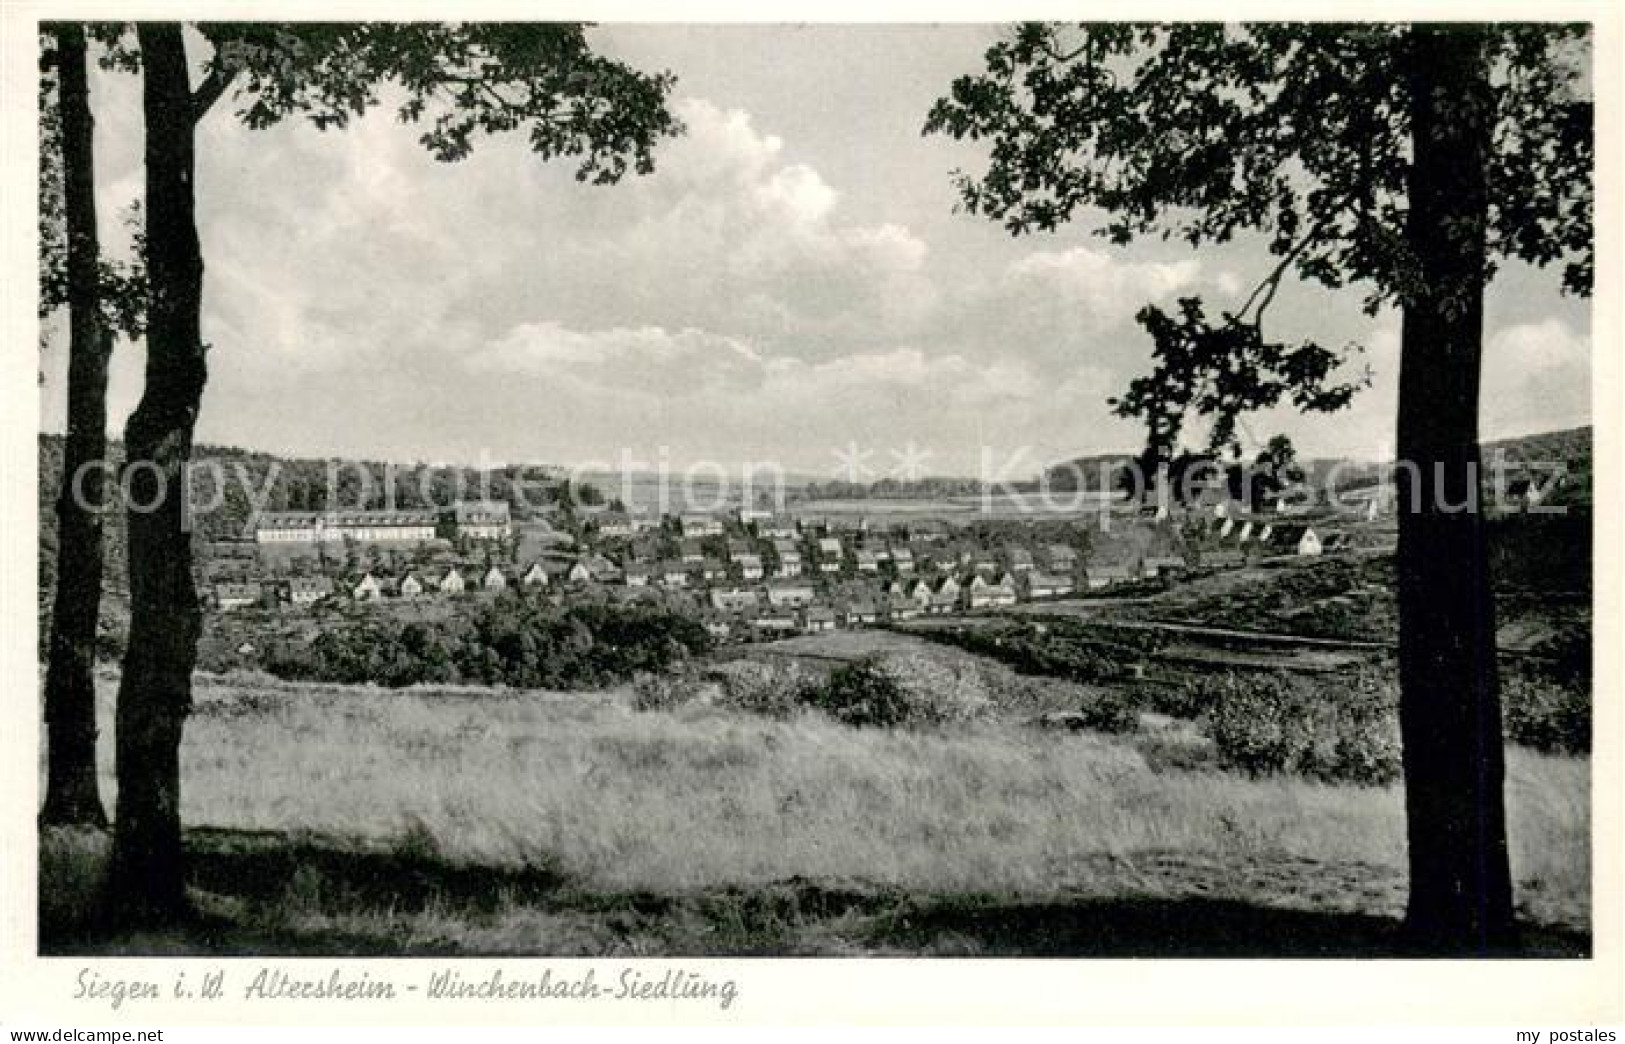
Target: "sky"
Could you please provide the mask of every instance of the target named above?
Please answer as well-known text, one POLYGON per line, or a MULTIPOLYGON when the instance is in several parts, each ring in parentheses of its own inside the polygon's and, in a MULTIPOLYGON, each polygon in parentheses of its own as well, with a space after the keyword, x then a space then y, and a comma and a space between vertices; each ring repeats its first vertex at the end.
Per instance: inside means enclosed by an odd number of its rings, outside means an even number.
MULTIPOLYGON (((801 474, 871 478, 915 474, 1035 473, 1046 461, 1137 448, 1142 432, 1105 402, 1150 367, 1150 341, 1132 319, 1140 307, 1198 293, 1214 308, 1242 300, 1270 266, 1259 242, 1196 250, 1163 243, 1113 247, 1081 221, 1054 234, 1013 238, 991 221, 956 212, 951 170, 981 168, 982 147, 919 133, 928 108, 958 74, 975 71, 997 29, 987 26, 613 26, 591 30, 593 46, 642 68, 676 73, 673 103, 688 132, 657 147, 656 173, 608 188, 577 184, 567 163, 543 164, 516 139, 483 139, 464 163, 435 163, 387 104, 341 132, 292 123, 252 132, 235 122, 229 96, 200 125, 197 195, 206 272, 203 328, 211 365, 198 439, 288 454, 453 463, 737 465, 768 460, 801 474)), ((1482 426, 1486 439, 1591 423, 1589 305, 1559 294, 1557 271, 1509 266, 1489 288, 1482 426)), ((1362 315, 1359 290, 1331 293, 1288 283, 1272 308, 1266 331, 1283 339, 1362 345, 1350 369, 1371 368, 1374 385, 1334 417, 1273 410, 1246 423, 1248 438, 1286 432, 1305 456, 1384 457, 1392 453, 1399 336, 1398 314, 1362 315)), ((98 72, 94 76, 99 217, 105 237, 117 238, 120 209, 143 193, 138 77, 98 72)), ((42 364, 42 427, 61 431, 66 368, 64 328, 53 322, 42 364)), ((113 367, 109 414, 115 433, 139 396, 143 346, 121 343, 113 367)))

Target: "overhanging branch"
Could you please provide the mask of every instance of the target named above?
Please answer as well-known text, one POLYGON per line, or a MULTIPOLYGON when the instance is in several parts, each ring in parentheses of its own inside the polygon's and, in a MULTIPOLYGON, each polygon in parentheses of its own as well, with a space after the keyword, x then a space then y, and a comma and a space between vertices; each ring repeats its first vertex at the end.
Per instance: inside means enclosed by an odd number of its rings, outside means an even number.
POLYGON ((217 64, 211 68, 203 81, 196 90, 192 92, 191 101, 192 118, 194 123, 198 122, 218 100, 222 96, 236 76, 236 69, 217 64))

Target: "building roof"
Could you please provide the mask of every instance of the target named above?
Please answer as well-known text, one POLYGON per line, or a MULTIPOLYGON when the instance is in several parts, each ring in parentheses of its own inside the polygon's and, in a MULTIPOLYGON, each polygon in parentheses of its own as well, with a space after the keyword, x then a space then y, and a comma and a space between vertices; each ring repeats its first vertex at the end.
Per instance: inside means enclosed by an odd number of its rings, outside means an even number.
POLYGON ((1137 572, 1131 564, 1116 563, 1108 564, 1103 563, 1099 564, 1092 563, 1087 566, 1087 572, 1093 576, 1122 577, 1132 577, 1137 572))
POLYGON ((433 526, 437 520, 434 512, 417 510, 355 510, 326 512, 261 512, 255 519, 256 528, 268 530, 296 530, 314 528, 319 520, 325 526, 348 527, 416 527, 433 526))
POLYGON ((496 524, 505 524, 511 521, 511 506, 505 501, 479 500, 477 501, 458 501, 453 503, 447 512, 458 525, 496 524))

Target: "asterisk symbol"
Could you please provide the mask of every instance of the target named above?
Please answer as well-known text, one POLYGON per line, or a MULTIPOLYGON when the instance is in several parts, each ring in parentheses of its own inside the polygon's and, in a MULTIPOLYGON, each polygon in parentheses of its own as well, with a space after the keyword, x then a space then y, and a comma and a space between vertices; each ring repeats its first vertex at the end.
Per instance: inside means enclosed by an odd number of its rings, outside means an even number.
POLYGON ((911 440, 902 451, 894 449, 889 451, 895 462, 891 475, 907 481, 915 481, 924 477, 926 464, 933 454, 929 451, 919 447, 911 440))
POLYGON ((833 450, 832 454, 837 462, 835 473, 850 482, 858 482, 873 472, 867 461, 874 454, 873 450, 860 448, 854 440, 844 448, 833 450))

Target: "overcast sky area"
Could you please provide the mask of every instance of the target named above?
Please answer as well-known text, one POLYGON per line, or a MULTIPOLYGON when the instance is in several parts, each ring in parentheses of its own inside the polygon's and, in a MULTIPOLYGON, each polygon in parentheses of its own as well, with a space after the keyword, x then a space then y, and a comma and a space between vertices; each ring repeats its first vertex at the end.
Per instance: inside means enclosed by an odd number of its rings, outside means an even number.
MULTIPOLYGON (((206 266, 204 338, 213 346, 198 439, 288 454, 450 462, 614 463, 624 449, 652 464, 663 447, 673 465, 774 460, 799 473, 831 474, 838 449, 856 443, 880 477, 912 442, 930 473, 976 474, 984 445, 1003 463, 1024 452, 1032 466, 1084 453, 1137 449, 1142 432, 1105 403, 1149 367, 1150 340, 1132 319, 1142 305, 1199 293, 1214 311, 1239 302, 1270 266, 1258 243, 1201 252, 1166 244, 1112 247, 1081 222, 1057 234, 1014 239, 989 220, 954 213, 953 168, 981 169, 981 148, 919 133, 928 108, 957 75, 978 69, 994 27, 613 27, 592 31, 594 46, 647 70, 669 69, 679 77, 673 100, 688 134, 658 146, 656 174, 607 188, 578 185, 567 162, 543 164, 517 139, 483 139, 464 163, 435 163, 387 105, 341 132, 294 124, 250 132, 234 120, 228 95, 200 126, 197 195, 206 266)), ((1489 290, 1482 425, 1487 439, 1591 423, 1589 303, 1559 295, 1557 271, 1510 267, 1489 290)), ((1364 317, 1359 288, 1335 293, 1287 285, 1271 310, 1266 332, 1283 339, 1362 344, 1376 383, 1337 416, 1273 412, 1248 422, 1259 440, 1285 431, 1306 456, 1382 457, 1392 452, 1399 316, 1364 317)), ((118 210, 143 194, 139 78, 98 72, 92 82, 103 237, 120 234, 118 210)), ((109 409, 115 433, 139 396, 142 346, 118 347, 109 409)), ((66 337, 57 335, 43 360, 42 418, 46 431, 62 430, 66 337)))

